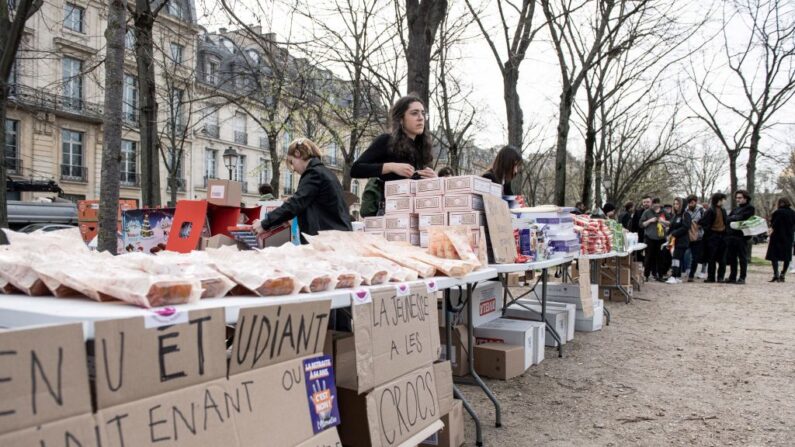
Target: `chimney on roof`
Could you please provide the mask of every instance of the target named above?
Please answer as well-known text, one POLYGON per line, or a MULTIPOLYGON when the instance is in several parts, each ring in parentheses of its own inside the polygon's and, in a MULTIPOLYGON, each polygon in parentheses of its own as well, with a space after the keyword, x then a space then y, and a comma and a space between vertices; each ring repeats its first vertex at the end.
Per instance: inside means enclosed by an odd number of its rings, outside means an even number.
POLYGON ((272 42, 272 43, 276 41, 276 33, 272 33, 272 32, 270 33, 265 33, 264 36, 267 41, 272 42))
POLYGON ((257 35, 261 35, 262 33, 262 27, 259 25, 251 25, 251 27, 250 27, 253 33, 254 33, 257 35))

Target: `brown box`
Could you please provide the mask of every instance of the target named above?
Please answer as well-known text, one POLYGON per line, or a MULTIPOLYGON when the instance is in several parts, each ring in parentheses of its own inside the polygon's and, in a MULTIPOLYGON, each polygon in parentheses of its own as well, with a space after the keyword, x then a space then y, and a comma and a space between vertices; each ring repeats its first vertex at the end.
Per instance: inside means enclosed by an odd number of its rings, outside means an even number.
POLYGON ((392 214, 384 217, 384 227, 385 231, 400 230, 418 230, 419 218, 417 214, 392 214))
POLYGON ((441 212, 436 212, 434 213, 420 213, 418 220, 418 228, 421 230, 433 226, 448 226, 448 217, 447 213, 441 212))
POLYGON ((453 375, 459 377, 463 377, 469 375, 468 353, 468 346, 467 327, 464 325, 456 325, 451 328, 452 339, 451 342, 451 355, 447 357, 445 352, 446 348, 446 331, 444 327, 439 327, 440 341, 442 352, 442 358, 450 361, 453 375))
POLYGON ((385 203, 385 212, 387 215, 394 214, 401 214, 414 213, 414 206, 413 197, 409 196, 399 196, 393 197, 386 198, 385 203))
POLYGON ((484 210, 483 198, 480 195, 472 194, 449 194, 444 196, 444 211, 449 212, 459 212, 480 211, 484 210))
POLYGON ((385 231, 385 216, 373 216, 371 217, 365 217, 364 222, 366 231, 374 230, 377 231, 385 231))
POLYGON ((435 195, 433 196, 419 196, 414 198, 414 211, 418 213, 424 213, 422 214, 433 213, 440 213, 444 211, 443 206, 443 196, 439 195, 435 195))
POLYGON ((374 389, 369 393, 362 396, 351 390, 338 389, 340 414, 343 422, 339 427, 339 432, 343 445, 353 447, 384 447, 398 446, 451 411, 453 404, 452 380, 448 362, 430 364, 411 371, 374 389), (410 414, 412 423, 407 423, 410 414))
POLYGON ((519 287, 520 285, 520 281, 523 281, 525 278, 525 273, 523 272, 517 272, 513 273, 509 273, 507 277, 507 283, 508 287, 519 287))
POLYGON ((523 346, 505 344, 503 343, 486 343, 475 346, 474 350, 475 366, 476 371, 479 375, 496 379, 507 380, 520 375, 524 372, 525 355, 523 346))
MULTIPOLYGON (((77 205, 78 217, 78 222, 94 222, 98 221, 99 215, 99 209, 100 205, 99 200, 80 200, 77 205)), ((130 199, 120 199, 118 202, 118 211, 117 220, 121 220, 123 212, 128 210, 137 208, 137 201, 130 199)))
POLYGON ((207 201, 212 204, 222 206, 239 207, 242 199, 242 185, 240 182, 218 179, 211 179, 208 181, 207 192, 207 201))
POLYGON ((389 198, 399 196, 413 196, 416 192, 416 180, 407 179, 401 180, 389 181, 385 183, 384 192, 385 198, 389 198))
MULTIPOLYGON (((615 268, 611 268, 601 267, 600 272, 599 285, 603 285, 607 286, 616 285, 616 277, 617 273, 615 268)), ((631 272, 629 267, 621 267, 620 271, 621 277, 621 285, 627 286, 631 284, 631 272)))
POLYGON ((219 234, 209 237, 201 237, 200 242, 199 249, 202 250, 219 248, 225 246, 236 246, 241 249, 247 249, 246 245, 238 242, 234 239, 230 237, 223 234, 219 234))
POLYGON ((445 192, 445 178, 437 177, 433 178, 424 179, 416 181, 416 196, 433 195, 443 195, 445 192))
POLYGON ((394 242, 403 242, 408 243, 415 246, 420 246, 421 242, 420 238, 420 234, 418 230, 396 230, 394 231, 385 231, 385 237, 387 241, 394 242))
POLYGON ((464 445, 465 439, 463 407, 463 401, 455 399, 452 405, 451 411, 446 415, 442 417, 442 421, 444 428, 421 443, 420 446, 425 447, 435 446, 436 447, 460 447, 464 445))
POLYGON ((483 226, 487 225, 485 213, 478 211, 470 211, 468 212, 450 212, 448 220, 450 226, 462 225, 475 226, 483 226))
POLYGON ((464 193, 475 194, 491 194, 492 181, 479 176, 469 175, 467 176, 458 176, 445 178, 445 190, 446 194, 460 194, 464 193))

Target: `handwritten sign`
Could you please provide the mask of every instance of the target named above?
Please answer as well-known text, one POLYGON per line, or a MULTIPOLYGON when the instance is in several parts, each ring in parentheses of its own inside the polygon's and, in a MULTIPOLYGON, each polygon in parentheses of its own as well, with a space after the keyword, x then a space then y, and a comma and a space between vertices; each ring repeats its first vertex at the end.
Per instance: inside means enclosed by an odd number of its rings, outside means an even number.
POLYGON ((591 318, 593 315, 593 307, 592 294, 591 290, 592 286, 590 279, 590 261, 586 258, 578 258, 579 277, 578 282, 579 280, 580 299, 582 304, 583 313, 586 318, 591 318))
POLYGON ((483 198, 490 240, 494 257, 494 261, 499 264, 506 263, 513 263, 516 258, 516 246, 511 219, 510 212, 507 203, 500 198, 489 195, 484 195, 483 198))

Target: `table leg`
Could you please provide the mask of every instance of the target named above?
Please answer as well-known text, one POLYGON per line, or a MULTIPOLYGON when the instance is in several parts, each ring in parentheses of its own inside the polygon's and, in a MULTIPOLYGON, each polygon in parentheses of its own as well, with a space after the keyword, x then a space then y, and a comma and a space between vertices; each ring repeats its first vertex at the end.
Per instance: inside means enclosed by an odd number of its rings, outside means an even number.
POLYGON ((629 304, 631 297, 629 293, 623 286, 621 283, 621 264, 619 255, 614 257, 615 260, 616 274, 615 276, 616 282, 616 288, 625 296, 625 300, 626 304, 629 304))
POLYGON ((471 303, 469 302, 473 299, 474 291, 476 284, 466 284, 467 294, 467 308, 468 342, 468 358, 470 374, 476 383, 493 403, 495 408, 495 427, 501 427, 501 408, 499 402, 492 392, 475 371, 474 360, 474 327, 471 303))
POLYGON ((546 316, 547 293, 548 273, 548 269, 545 268, 541 270, 541 299, 542 303, 541 304, 542 311, 541 313, 542 321, 546 324, 547 330, 552 336, 558 344, 559 358, 563 358, 563 345, 561 335, 557 333, 556 329, 547 321, 546 316))

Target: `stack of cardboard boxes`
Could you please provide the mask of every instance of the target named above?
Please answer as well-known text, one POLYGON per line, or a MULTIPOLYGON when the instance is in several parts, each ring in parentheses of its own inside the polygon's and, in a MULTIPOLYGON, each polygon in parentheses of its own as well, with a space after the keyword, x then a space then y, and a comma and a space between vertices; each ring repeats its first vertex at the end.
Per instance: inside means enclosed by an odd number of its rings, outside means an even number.
POLYGON ((335 426, 340 422, 331 358, 319 351, 323 348, 329 314, 329 300, 241 309, 229 356, 227 356, 224 309, 154 313, 145 317, 95 322, 94 339, 85 344, 81 324, 34 328, 0 333, 0 351, 3 355, 0 388, 0 446, 58 445, 107 447, 164 445, 175 446, 217 445, 232 446, 257 445, 310 446, 340 444, 335 426))
POLYGON ((581 287, 576 284, 549 284, 547 288, 548 302, 554 306, 559 303, 575 307, 574 330, 582 332, 594 332, 602 329, 604 318, 604 307, 603 300, 599 298, 599 285, 590 285, 589 289, 590 293, 589 297, 583 297, 581 287), (591 303, 592 312, 587 314, 584 310, 584 301, 591 303))
MULTIPOLYGON (((80 200, 77 205, 78 215, 78 225, 84 241, 88 243, 96 237, 98 233, 99 205, 99 200, 80 200)), ((117 221, 117 231, 121 231, 121 227, 122 213, 127 210, 134 209, 137 205, 135 200, 120 199, 119 203, 117 221)))
MULTIPOLYGON (((616 269, 616 258, 601 261, 599 282, 598 283, 602 291, 602 299, 609 301, 625 301, 625 297, 620 291, 615 288, 617 284, 616 280, 618 273, 616 269)), ((632 263, 630 255, 625 257, 617 258, 620 271, 620 284, 631 296, 633 292, 632 277, 632 263)))
POLYGON ((472 226, 475 245, 479 244, 480 228, 486 225, 482 195, 487 194, 501 197, 501 186, 481 177, 475 176, 458 176, 417 180, 403 180, 387 182, 385 186, 385 216, 365 218, 365 231, 378 234, 391 241, 403 241, 426 248, 428 244, 428 228, 435 226, 472 226))

